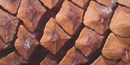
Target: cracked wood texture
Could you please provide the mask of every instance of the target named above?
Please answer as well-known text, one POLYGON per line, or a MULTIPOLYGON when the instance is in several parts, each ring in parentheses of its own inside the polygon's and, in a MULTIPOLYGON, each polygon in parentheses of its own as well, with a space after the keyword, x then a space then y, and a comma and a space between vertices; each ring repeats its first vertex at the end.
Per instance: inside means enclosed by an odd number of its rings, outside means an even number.
POLYGON ((130 0, 0 0, 0 65, 130 65, 130 0))

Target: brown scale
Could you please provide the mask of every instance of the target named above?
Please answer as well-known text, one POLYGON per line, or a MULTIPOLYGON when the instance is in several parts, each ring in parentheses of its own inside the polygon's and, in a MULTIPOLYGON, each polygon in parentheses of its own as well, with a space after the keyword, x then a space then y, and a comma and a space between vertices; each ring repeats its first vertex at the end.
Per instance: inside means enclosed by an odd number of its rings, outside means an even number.
POLYGON ((14 34, 15 36, 17 25, 18 27, 19 20, 18 22, 17 18, 14 17, 1 10, 0 11, 0 32, 1 30, 0 35, 2 39, 3 39, 5 43, 7 43, 13 40, 14 34))

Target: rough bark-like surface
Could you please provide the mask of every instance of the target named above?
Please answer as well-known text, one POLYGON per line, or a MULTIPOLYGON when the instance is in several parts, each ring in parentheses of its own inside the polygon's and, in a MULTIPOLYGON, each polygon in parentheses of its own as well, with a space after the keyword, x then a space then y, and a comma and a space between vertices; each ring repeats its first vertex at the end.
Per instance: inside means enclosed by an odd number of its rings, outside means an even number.
POLYGON ((88 4, 89 0, 72 0, 72 2, 76 4, 81 7, 81 8, 86 9, 86 8, 88 4))
POLYGON ((130 23, 129 25, 130 19, 130 9, 129 0, 0 0, 0 65, 130 65, 130 23))
POLYGON ((51 54, 48 54, 45 58, 40 64, 41 65, 58 65, 58 62, 55 56, 51 54))
POLYGON ((9 11, 10 13, 15 14, 17 13, 17 10, 19 6, 21 0, 0 0, 0 5, 5 9, 9 11))
POLYGON ((130 9, 122 6, 118 6, 118 8, 116 10, 114 15, 110 24, 110 29, 116 34, 123 37, 130 37, 130 22, 129 24, 130 20, 130 9))
POLYGON ((112 32, 107 39, 103 49, 102 52, 105 57, 109 59, 116 60, 118 60, 122 58, 123 61, 125 62, 129 62, 130 60, 130 54, 129 56, 130 52, 129 54, 130 48, 130 47, 124 43, 121 42, 117 37, 118 36, 115 36, 112 32))
POLYGON ((116 61, 106 59, 102 56, 100 56, 90 65, 116 65, 116 61))
POLYGON ((78 52, 74 46, 72 49, 71 47, 70 51, 69 49, 66 55, 65 56, 58 65, 78 65, 84 63, 88 61, 88 59, 86 59, 79 51, 78 52))
POLYGON ((76 6, 72 3, 69 1, 65 0, 65 1, 62 5, 61 9, 60 10, 56 16, 57 23, 62 27, 63 27, 63 28, 68 34, 73 35, 77 30, 81 24, 82 22, 83 10, 76 6))
POLYGON ((18 37, 15 42, 15 47, 18 52, 24 59, 28 60, 30 56, 35 48, 39 43, 36 39, 35 36, 27 31, 24 26, 20 25, 18 32, 17 38, 18 37))
POLYGON ((95 51, 100 48, 101 43, 103 39, 103 36, 101 36, 92 30, 87 28, 85 28, 81 31, 80 35, 76 41, 75 45, 77 49, 78 48, 87 58, 89 56, 95 51))
POLYGON ((1 59, 0 60, 0 65, 19 65, 21 62, 22 64, 23 58, 19 56, 16 52, 13 52, 11 53, 5 57, 1 59))
POLYGON ((108 28, 110 20, 110 17, 112 12, 112 8, 110 7, 106 7, 99 4, 93 1, 91 1, 90 4, 91 5, 89 5, 84 17, 84 24, 92 29, 93 29, 100 34, 102 34, 103 36, 104 33, 108 28))
POLYGON ((95 0, 98 2, 104 5, 109 7, 117 5, 116 4, 117 0, 95 0))
POLYGON ((41 1, 44 5, 50 9, 54 8, 58 3, 59 2, 62 0, 41 0, 41 1))
POLYGON ((7 46, 0 38, 0 50, 7 48, 8 44, 7 46))
POLYGON ((16 31, 19 21, 17 18, 7 13, 2 10, 0 10, 0 35, 2 39, 3 39, 5 43, 7 43, 13 40, 14 34, 15 36, 16 31))
POLYGON ((21 0, 21 3, 19 8, 17 17, 22 20, 26 27, 32 32, 34 32, 36 28, 38 25, 39 21, 44 13, 46 12, 46 9, 43 7, 42 6, 38 0, 21 0))
POLYGON ((56 54, 56 52, 60 50, 60 48, 64 45, 67 40, 71 38, 68 34, 63 31, 65 30, 61 30, 63 29, 57 24, 55 19, 54 18, 50 18, 50 19, 46 25, 44 31, 44 33, 40 41, 42 46, 48 49, 51 53, 56 54))
POLYGON ((118 2, 119 3, 126 6, 130 8, 130 0, 117 0, 118 2))

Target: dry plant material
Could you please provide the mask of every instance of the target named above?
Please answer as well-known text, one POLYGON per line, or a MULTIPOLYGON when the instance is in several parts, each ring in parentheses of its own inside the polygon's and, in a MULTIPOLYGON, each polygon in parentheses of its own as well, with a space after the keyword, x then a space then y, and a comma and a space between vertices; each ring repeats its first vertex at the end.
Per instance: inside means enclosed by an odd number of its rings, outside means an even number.
POLYGON ((130 61, 129 63, 125 63, 122 61, 121 61, 116 64, 118 65, 130 65, 130 61))
POLYGON ((11 13, 14 14, 16 14, 18 8, 21 0, 0 0, 0 5, 5 9, 11 13))
POLYGON ((71 38, 68 34, 63 31, 65 30, 61 30, 63 29, 57 24, 55 19, 54 18, 50 18, 50 19, 46 25, 44 31, 44 33, 40 41, 42 46, 48 49, 51 53, 56 54, 57 50, 58 52, 60 48, 64 45, 67 40, 71 38))
POLYGON ((45 58, 40 64, 41 65, 58 65, 58 62, 55 56, 51 54, 48 54, 45 58))
POLYGON ((63 0, 41 0, 41 1, 44 5, 50 9, 54 8, 58 3, 59 2, 63 0))
POLYGON ((100 34, 104 34, 104 33, 108 28, 111 15, 112 11, 111 7, 107 7, 100 5, 97 3, 93 1, 91 1, 88 7, 84 17, 84 23, 86 26, 91 28, 92 29, 93 29, 100 34))
POLYGON ((39 43, 36 39, 34 35, 28 32, 23 25, 20 25, 18 32, 17 38, 18 37, 15 42, 15 47, 18 52, 24 59, 28 60, 30 56, 35 48, 39 43))
POLYGON ((115 6, 115 5, 117 1, 118 0, 95 0, 98 2, 106 6, 115 6))
POLYGON ((38 25, 39 21, 46 11, 46 10, 41 4, 38 0, 21 0, 21 3, 19 8, 17 17, 22 20, 26 27, 32 32, 34 32, 38 25))
POLYGON ((0 0, 0 55, 0 65, 130 65, 130 23, 129 25, 130 19, 130 0, 0 0))
POLYGON ((117 36, 115 37, 122 43, 128 46, 130 46, 130 38, 128 37, 129 38, 125 37, 127 38, 123 37, 117 36))
POLYGON ((65 30, 68 34, 73 35, 77 30, 81 24, 82 22, 83 10, 76 6, 74 4, 67 0, 65 0, 63 4, 62 5, 61 9, 60 10, 56 16, 57 23, 65 30))
MULTIPOLYGON (((102 54, 108 59, 116 60, 121 59, 125 62, 130 62, 130 47, 124 43, 121 42, 121 40, 119 40, 117 36, 115 36, 112 32, 108 37, 105 43, 104 47, 102 51, 102 54)), ((122 41, 123 41, 123 40, 122 39, 122 41)))
POLYGON ((9 46, 7 45, 0 39, 0 51, 3 49, 7 48, 9 46))
POLYGON ((130 0, 117 0, 119 4, 125 5, 126 6, 130 8, 130 0))
POLYGON ((127 64, 130 64, 130 47, 126 48, 125 51, 124 56, 122 56, 122 61, 127 64))
POLYGON ((126 64, 125 63, 121 61, 116 64, 118 65, 128 65, 126 64))
POLYGON ((13 52, 7 55, 7 56, 2 58, 1 60, 0 58, 0 65, 20 65, 21 62, 22 64, 23 58, 19 56, 16 52, 13 52))
POLYGON ((77 51, 75 47, 73 47, 69 50, 68 51, 66 55, 65 55, 63 59, 62 59, 58 65, 79 65, 87 62, 89 60, 87 59, 78 51, 77 51))
POLYGON ((93 53, 95 51, 100 48, 101 43, 103 39, 103 36, 101 36, 94 31, 92 31, 92 30, 85 27, 81 32, 77 40, 76 41, 75 45, 76 47, 77 48, 87 57, 93 53))
POLYGON ((130 37, 130 9, 122 6, 118 6, 118 8, 116 10, 114 15, 110 24, 110 28, 112 31, 113 32, 118 35, 124 37, 130 37))
POLYGON ((86 9, 86 8, 88 4, 89 0, 72 0, 72 2, 76 4, 81 7, 81 8, 86 9))
POLYGON ((105 59, 103 56, 99 56, 91 65, 116 65, 116 61, 110 60, 105 59))
POLYGON ((13 40, 14 36, 16 32, 17 27, 19 22, 16 17, 14 17, 11 15, 7 13, 2 10, 0 10, 0 35, 2 39, 3 39, 5 43, 7 43, 13 40))

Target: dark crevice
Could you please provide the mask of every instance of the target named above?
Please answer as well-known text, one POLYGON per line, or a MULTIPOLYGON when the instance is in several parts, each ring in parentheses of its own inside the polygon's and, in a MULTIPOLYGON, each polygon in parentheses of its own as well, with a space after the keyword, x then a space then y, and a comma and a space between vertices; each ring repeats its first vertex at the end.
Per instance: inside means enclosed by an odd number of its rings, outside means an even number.
POLYGON ((127 37, 121 36, 117 34, 112 31, 112 33, 116 36, 120 37, 121 38, 130 38, 130 37, 127 37))
POLYGON ((75 45, 75 41, 76 41, 81 31, 85 26, 82 24, 81 25, 77 31, 72 37, 71 39, 67 41, 61 49, 57 52, 56 57, 57 55, 58 62, 60 62, 64 57, 69 49, 73 47, 75 45))
POLYGON ((8 42, 8 47, 7 48, 0 51, 0 57, 4 57, 8 55, 10 53, 14 51, 15 51, 14 43, 17 38, 17 34, 20 23, 19 22, 16 28, 16 33, 15 33, 12 41, 8 42))
MULTIPOLYGON (((76 41, 80 34, 80 33, 85 26, 83 23, 79 26, 79 27, 77 31, 74 35, 72 35, 71 39, 66 42, 62 48, 58 51, 56 55, 58 60, 58 63, 62 60, 68 51, 70 49, 75 45, 75 41, 76 41)), ((82 19, 82 23, 83 21, 85 12, 84 10, 83 18, 82 19)), ((59 26, 65 31, 60 25, 59 26)), ((67 32, 66 33, 69 35, 67 32)), ((70 36, 71 36, 71 35, 70 34, 70 36)))
POLYGON ((102 55, 103 58, 110 61, 114 61, 118 62, 122 60, 121 58, 117 60, 109 59, 102 55))
POLYGON ((2 58, 7 56, 9 54, 14 51, 14 48, 10 47, 7 48, 2 50, 0 50, 0 59, 2 59, 2 58))
POLYGON ((12 44, 10 45, 5 49, 0 50, 0 59, 7 56, 9 54, 14 51, 14 46, 12 44))
POLYGON ((12 45, 12 47, 13 47, 15 52, 20 56, 21 56, 18 52, 14 46, 15 46, 15 42, 17 38, 17 35, 19 30, 19 26, 22 25, 23 25, 23 24, 22 20, 17 19, 19 20, 19 23, 16 29, 16 33, 15 33, 13 41, 11 41, 12 45))
POLYGON ((3 39, 0 35, 0 40, 5 44, 7 44, 3 39))
POLYGON ((20 55, 17 51, 15 47, 15 41, 16 41, 19 28, 20 25, 22 25, 22 21, 20 19, 19 22, 16 28, 16 33, 15 33, 12 41, 8 42, 10 44, 9 47, 10 48, 12 49, 9 49, 13 51, 11 52, 15 51, 20 57, 20 55))
POLYGON ((99 34, 101 33, 96 32, 96 30, 91 28, 92 27, 84 26, 89 29, 90 29, 96 33, 101 36, 105 35, 103 34, 99 34))
POLYGON ((107 8, 107 6, 95 0, 94 0, 95 2, 102 6, 106 6, 107 8))
MULTIPOLYGON (((61 7, 64 0, 60 0, 62 1, 58 2, 58 5, 55 5, 57 6, 51 9, 48 9, 40 0, 40 4, 41 3, 43 7, 45 7, 47 11, 46 10, 45 15, 44 13, 40 20, 38 24, 38 26, 34 32, 33 33, 35 36, 36 34, 36 38, 39 42, 41 38, 44 33, 43 31, 47 23, 51 17, 55 18, 56 15, 59 11, 61 7)), ((30 58, 27 64, 21 64, 24 65, 40 65, 40 63, 46 56, 49 52, 48 50, 44 48, 40 45, 38 46, 37 46, 30 57, 30 58)), ((31 33, 33 32, 29 32, 31 33)))
POLYGON ((42 0, 39 0, 39 1, 44 8, 48 11, 48 10, 52 10, 50 9, 49 8, 45 6, 43 2, 40 1, 42 0))
POLYGON ((35 34, 37 39, 40 40, 42 36, 44 33, 43 31, 45 27, 47 22, 48 22, 51 17, 55 18, 56 15, 59 11, 62 5, 63 1, 64 0, 61 0, 61 1, 57 3, 60 5, 56 5, 58 6, 52 9, 51 10, 44 6, 46 5, 42 4, 47 10, 47 11, 41 18, 38 24, 38 26, 34 32, 34 34, 35 34))
POLYGON ((14 48, 15 39, 16 41, 17 38, 18 30, 21 23, 20 19, 19 22, 16 28, 16 31, 14 35, 13 40, 8 43, 11 43, 14 48))
POLYGON ((49 52, 48 50, 44 48, 40 45, 38 45, 33 52, 29 59, 28 64, 25 65, 40 65, 40 63, 46 56, 49 52))
MULTIPOLYGON (((88 4, 83 14, 83 18, 82 20, 84 23, 84 17, 86 12, 91 0, 89 0, 88 4)), ((76 48, 79 53, 81 53, 86 59, 86 56, 77 48, 76 48)), ((84 24, 84 29, 86 27, 84 24)), ((83 65, 85 64, 81 64, 79 65, 83 65)), ((80 31, 80 33, 81 33, 81 32, 80 31)))
POLYGON ((82 9, 84 9, 78 5, 71 0, 69 1, 71 2, 76 6, 82 9))
POLYGON ((118 3, 118 5, 125 7, 129 9, 130 9, 130 7, 127 6, 122 4, 118 3))
POLYGON ((15 17, 16 15, 17 14, 13 14, 9 12, 9 11, 5 9, 1 6, 0 5, 0 9, 1 9, 5 12, 15 17))
POLYGON ((87 58, 79 49, 75 47, 76 49, 83 57, 87 59, 87 58))
POLYGON ((61 25, 57 23, 57 24, 67 35, 71 36, 73 36, 69 34, 61 25))
POLYGON ((111 9, 114 11, 112 11, 110 19, 109 26, 110 28, 110 25, 112 18, 113 17, 116 10, 118 6, 116 3, 116 6, 111 9))
MULTIPOLYGON (((118 3, 117 6, 116 5, 113 9, 112 15, 110 21, 112 20, 112 16, 113 17, 116 10, 119 5, 118 3)), ((124 38, 130 38, 130 37, 125 37, 118 35, 113 32, 113 34, 119 37, 124 38)), ((109 24, 109 28, 110 26, 111 21, 109 24)), ((122 4, 121 6, 123 6, 122 4)))
MULTIPOLYGON (((100 48, 96 50, 94 53, 92 53, 93 54, 88 57, 89 58, 89 62, 86 63, 85 64, 81 64, 81 65, 89 65, 92 64, 100 55, 102 55, 102 49, 109 35, 111 33, 111 30, 109 29, 105 31, 105 33, 103 35, 104 37, 103 41, 102 41, 100 48)), ((116 9, 117 8, 117 5, 111 9, 113 9, 113 11, 111 17, 110 17, 110 22, 113 16, 116 9)), ((91 29, 92 28, 86 27, 92 30, 95 31, 94 29, 91 29)), ((101 3, 98 4, 102 5, 101 3)), ((99 35, 102 35, 98 33, 99 35)), ((105 5, 103 5, 104 7, 105 5)), ((110 24, 110 23, 109 23, 110 24)), ((97 33, 97 32, 96 32, 97 33)))
POLYGON ((20 0, 19 4, 17 8, 16 15, 14 16, 17 16, 18 12, 19 9, 21 4, 21 0, 20 0))
POLYGON ((21 19, 17 18, 20 22, 20 25, 23 25, 24 27, 29 33, 34 34, 34 33, 29 30, 26 26, 21 19))
POLYGON ((38 24, 38 26, 34 32, 34 34, 35 34, 38 41, 40 41, 41 38, 44 32, 43 31, 45 27, 47 22, 48 22, 51 17, 51 16, 53 13, 52 12, 48 10, 41 18, 38 24))

